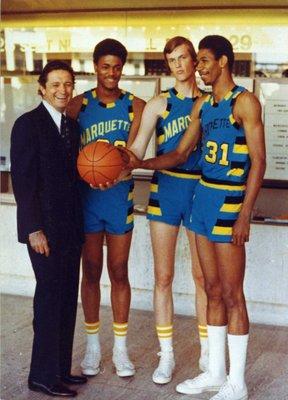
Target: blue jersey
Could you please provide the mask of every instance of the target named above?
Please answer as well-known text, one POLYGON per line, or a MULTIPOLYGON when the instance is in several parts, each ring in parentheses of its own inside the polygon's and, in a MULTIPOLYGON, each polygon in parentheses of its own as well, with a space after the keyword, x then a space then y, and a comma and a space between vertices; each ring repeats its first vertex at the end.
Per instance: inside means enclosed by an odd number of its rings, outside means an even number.
POLYGON ((201 107, 200 114, 201 124, 203 133, 202 144, 202 152, 200 164, 202 171, 202 176, 201 183, 204 182, 209 185, 223 185, 222 188, 235 187, 240 189, 246 182, 250 166, 250 160, 244 129, 235 120, 233 116, 233 107, 236 101, 238 95, 245 91, 243 87, 236 86, 218 103, 214 102, 213 96, 209 95, 201 107))
MULTIPOLYGON (((81 110, 78 116, 78 120, 80 127, 81 142, 80 147, 82 148, 90 143, 94 141, 101 141, 108 142, 116 146, 126 146, 132 121, 134 117, 132 103, 134 96, 127 92, 122 91, 118 99, 111 103, 103 103, 97 98, 96 89, 84 92, 81 110)), ((133 229, 133 181, 128 176, 128 179, 120 182, 116 185, 104 191, 91 189, 88 184, 82 181, 81 190, 84 220, 84 227, 85 233, 92 233, 104 231, 113 234, 124 234, 133 229)))
MULTIPOLYGON (((156 125, 157 145, 157 155, 165 154, 176 149, 181 139, 189 124, 191 111, 196 98, 189 98, 182 95, 174 88, 173 88, 160 94, 167 99, 167 104, 166 109, 158 120, 156 125)), ((182 171, 180 170, 192 172, 197 171, 200 175, 198 162, 199 162, 201 151, 200 146, 197 146, 186 162, 178 166, 175 170, 182 171)))
POLYGON ((102 103, 97 97, 96 90, 94 89, 84 93, 81 110, 78 116, 78 121, 81 129, 80 134, 80 144, 81 148, 94 141, 105 141, 117 146, 117 145, 126 146, 131 125, 134 116, 132 107, 133 95, 128 92, 122 91, 118 99, 111 103, 102 103))

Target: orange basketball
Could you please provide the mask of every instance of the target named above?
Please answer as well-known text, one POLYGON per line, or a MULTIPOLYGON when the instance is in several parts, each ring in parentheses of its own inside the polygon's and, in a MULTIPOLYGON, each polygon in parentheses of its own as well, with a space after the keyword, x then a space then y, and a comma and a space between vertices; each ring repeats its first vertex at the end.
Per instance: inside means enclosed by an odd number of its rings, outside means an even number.
POLYGON ((112 145, 112 144, 100 141, 96 141, 85 146, 80 152, 77 161, 77 168, 82 179, 94 186, 98 186, 107 182, 113 182, 119 175, 123 168, 124 163, 118 148, 112 145))

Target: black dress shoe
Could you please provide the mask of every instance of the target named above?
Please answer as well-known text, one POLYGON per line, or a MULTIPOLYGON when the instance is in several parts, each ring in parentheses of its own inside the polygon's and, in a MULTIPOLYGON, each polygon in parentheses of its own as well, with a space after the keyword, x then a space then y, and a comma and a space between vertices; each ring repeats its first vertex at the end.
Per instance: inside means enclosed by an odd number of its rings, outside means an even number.
POLYGON ((70 375, 61 376, 61 381, 67 384, 85 384, 87 382, 87 378, 83 376, 74 375, 68 374, 70 375))
POLYGON ((57 383, 53 385, 46 385, 29 380, 28 383, 28 388, 33 391, 40 392, 42 392, 50 396, 72 397, 75 397, 77 394, 76 390, 72 390, 67 387, 61 383, 57 383))

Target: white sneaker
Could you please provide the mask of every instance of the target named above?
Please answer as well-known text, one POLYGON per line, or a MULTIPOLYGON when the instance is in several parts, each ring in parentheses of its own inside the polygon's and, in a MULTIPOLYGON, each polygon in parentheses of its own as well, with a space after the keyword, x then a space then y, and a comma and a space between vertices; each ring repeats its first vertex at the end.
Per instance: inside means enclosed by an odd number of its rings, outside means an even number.
POLYGON ((156 354, 161 357, 160 358, 159 364, 157 368, 154 372, 152 378, 153 382, 159 384, 164 384, 168 383, 172 380, 172 376, 175 366, 174 355, 173 351, 169 351, 165 352, 160 352, 156 354))
POLYGON ((245 385, 241 388, 231 383, 228 376, 227 380, 220 389, 218 393, 209 400, 248 400, 248 395, 247 386, 245 385))
POLYGON ((135 368, 132 362, 131 362, 127 353, 127 349, 121 349, 114 347, 113 350, 113 355, 112 360, 115 366, 117 375, 120 377, 125 377, 134 376, 135 374, 135 368))
POLYGON ((211 376, 209 372, 205 372, 192 379, 188 379, 181 383, 176 386, 176 391, 183 394, 199 394, 204 392, 213 391, 218 391, 225 382, 226 380, 226 376, 222 378, 216 378, 211 376))
POLYGON ((203 353, 199 359, 199 369, 203 372, 208 372, 209 370, 209 353, 203 353))
POLYGON ((95 349, 87 346, 85 356, 83 360, 80 365, 82 370, 82 374, 86 376, 93 376, 97 375, 100 371, 101 352, 99 349, 95 349))

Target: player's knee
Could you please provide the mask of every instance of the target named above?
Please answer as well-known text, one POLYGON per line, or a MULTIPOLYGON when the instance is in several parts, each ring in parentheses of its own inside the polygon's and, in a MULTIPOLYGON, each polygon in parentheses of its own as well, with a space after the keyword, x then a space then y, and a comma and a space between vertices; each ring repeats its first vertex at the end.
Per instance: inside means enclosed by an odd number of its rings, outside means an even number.
POLYGON ((155 279, 155 284, 157 288, 163 291, 164 290, 170 289, 172 287, 173 279, 173 275, 171 274, 160 274, 162 275, 157 275, 155 279))
POLYGON ((85 260, 85 262, 83 262, 83 269, 82 280, 84 283, 91 284, 98 284, 100 280, 101 276, 102 269, 102 265, 101 265, 93 260, 85 260))
POLYGON ((109 274, 111 282, 111 284, 118 285, 125 285, 129 284, 128 273, 127 263, 125 262, 117 262, 119 263, 114 263, 110 266, 110 270, 109 274))
POLYGON ((193 276, 194 282, 197 288, 199 288, 203 290, 205 290, 205 281, 203 275, 199 273, 199 274, 194 273, 193 276))
POLYGON ((243 292, 232 287, 224 287, 223 290, 223 300, 227 309, 239 308, 243 305, 245 301, 243 292))
POLYGON ((222 301, 222 288, 220 284, 220 282, 205 282, 205 291, 209 302, 217 302, 222 301))

